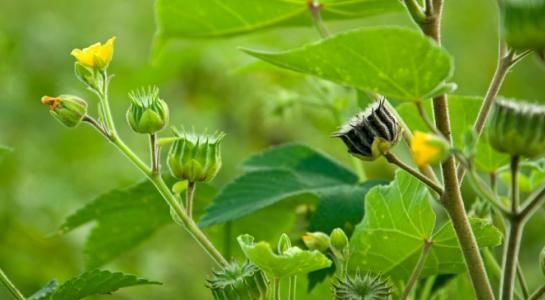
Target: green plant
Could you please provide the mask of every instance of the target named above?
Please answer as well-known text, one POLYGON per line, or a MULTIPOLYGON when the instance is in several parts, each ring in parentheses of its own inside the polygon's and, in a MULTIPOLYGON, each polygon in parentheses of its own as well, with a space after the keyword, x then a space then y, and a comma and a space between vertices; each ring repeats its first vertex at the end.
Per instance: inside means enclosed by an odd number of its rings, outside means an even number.
MULTIPOLYGON (((476 299, 512 299, 519 294, 525 299, 537 299, 545 293, 545 286, 530 294, 517 258, 525 225, 545 201, 544 172, 536 160, 544 156, 545 116, 544 106, 497 99, 503 81, 514 65, 532 53, 544 54, 543 0, 507 1, 500 8, 502 19, 497 68, 484 97, 453 95, 457 85, 451 82, 454 69, 453 58, 441 44, 442 0, 417 1, 361 0, 217 1, 157 0, 158 29, 157 46, 175 38, 215 38, 249 33, 261 29, 284 26, 314 25, 322 40, 288 50, 274 52, 242 48, 250 56, 285 69, 331 81, 349 90, 358 110, 355 117, 343 124, 344 116, 353 113, 343 103, 330 100, 310 103, 332 114, 339 129, 335 133, 353 157, 353 171, 311 147, 299 144, 279 145, 251 157, 243 165, 243 174, 225 186, 214 198, 204 194, 222 166, 221 144, 225 136, 221 132, 210 135, 175 130, 172 136, 159 136, 170 120, 171 111, 156 87, 130 92, 126 119, 133 132, 146 135, 149 141, 149 164, 124 142, 117 130, 109 97, 112 75, 108 73, 113 55, 115 38, 74 52, 76 77, 98 98, 98 112, 94 116, 82 98, 65 95, 41 98, 56 119, 70 128, 85 124, 95 129, 142 173, 146 180, 130 188, 105 194, 69 217, 60 227, 63 234, 92 221, 98 221, 87 243, 87 267, 94 269, 132 248, 161 227, 174 221, 192 237, 217 266, 206 285, 216 299, 294 299, 301 294, 301 278, 305 278, 310 290, 318 284, 329 284, 334 299, 444 299, 447 288, 441 285, 443 281, 456 282, 467 271, 476 299), (324 21, 354 19, 393 11, 406 11, 419 30, 387 26, 360 28, 333 34, 324 21), (398 168, 392 181, 368 180, 360 160, 371 161, 383 159, 398 168), (465 176, 478 197, 471 216, 465 207, 472 199, 463 195, 461 186, 465 176), (535 173, 535 184, 528 189, 526 202, 520 201, 520 178, 535 173), (123 234, 123 239, 102 240, 103 233, 114 227, 123 234), (170 146, 166 161, 170 175, 162 171, 161 149, 170 146), (490 250, 504 243, 501 270, 496 255, 490 250), (497 188, 496 177, 509 175, 505 188, 497 188), (222 238, 215 237, 213 225, 226 230, 222 238), (237 240, 240 253, 233 255, 231 244, 237 240), (296 218, 306 226, 302 232, 294 224, 296 218), (289 288, 283 293, 281 286, 286 280, 289 288), (441 209, 449 217, 442 220, 441 209), (192 20, 181 22, 180 15, 192 20)), ((53 280, 28 299, 77 299, 96 294, 109 293, 121 287, 157 283, 132 276, 104 271, 89 271, 59 286, 53 280)), ((26 298, 0 269, 0 278, 15 299, 26 298)))

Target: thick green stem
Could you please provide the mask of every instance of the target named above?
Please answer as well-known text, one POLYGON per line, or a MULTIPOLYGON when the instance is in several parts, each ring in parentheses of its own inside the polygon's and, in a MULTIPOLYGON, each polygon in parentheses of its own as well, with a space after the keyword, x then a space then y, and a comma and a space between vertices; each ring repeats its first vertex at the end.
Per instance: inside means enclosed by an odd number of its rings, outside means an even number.
POLYGON ((157 135, 158 134, 154 133, 149 135, 150 156, 151 168, 153 173, 155 174, 159 174, 160 172, 160 165, 159 148, 157 142, 157 135))
POLYGON ((194 194, 196 187, 196 186, 195 182, 188 182, 188 185, 186 191, 186 212, 189 218, 192 219, 193 207, 193 202, 194 194))
POLYGON ((295 300, 296 298, 296 289, 297 277, 295 276, 293 276, 289 278, 289 287, 288 296, 288 300, 295 300))
POLYGON ((432 243, 430 240, 426 240, 423 242, 423 246, 421 254, 406 285, 400 298, 400 300, 406 300, 409 296, 412 289, 417 281, 424 266, 430 250, 432 243))
POLYGON ((0 280, 15 300, 23 300, 27 299, 24 296, 10 280, 6 274, 5 274, 1 268, 0 269, 0 280))

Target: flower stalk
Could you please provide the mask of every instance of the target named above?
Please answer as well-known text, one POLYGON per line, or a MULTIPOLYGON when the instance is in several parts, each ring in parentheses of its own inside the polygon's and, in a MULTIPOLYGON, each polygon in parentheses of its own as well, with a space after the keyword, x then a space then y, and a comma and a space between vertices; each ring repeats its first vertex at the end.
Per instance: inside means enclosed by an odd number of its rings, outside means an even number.
POLYGON ((27 299, 24 296, 11 281, 1 268, 0 269, 0 280, 15 300, 23 300, 27 299))

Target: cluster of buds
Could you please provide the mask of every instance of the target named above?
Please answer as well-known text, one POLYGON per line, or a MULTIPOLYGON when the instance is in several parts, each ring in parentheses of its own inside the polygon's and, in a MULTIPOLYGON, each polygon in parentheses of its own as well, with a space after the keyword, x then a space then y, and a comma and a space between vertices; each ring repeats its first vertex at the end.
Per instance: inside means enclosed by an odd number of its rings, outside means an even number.
POLYGON ((489 139, 491 144, 497 151, 515 156, 521 156, 529 158, 534 158, 539 156, 545 154, 545 105, 541 105, 503 99, 498 99, 495 103, 490 119, 489 128, 489 139))
POLYGON ((373 103, 364 111, 358 114, 340 128, 340 130, 333 136, 341 138, 347 147, 349 153, 363 160, 373 160, 389 152, 392 147, 396 145, 400 138, 402 129, 397 119, 390 113, 385 105, 385 99, 373 103))
POLYGON ((221 153, 221 143, 225 135, 222 131, 211 135, 206 134, 200 135, 193 133, 181 132, 174 130, 176 136, 176 140, 172 145, 168 154, 167 161, 171 174, 176 178, 190 182, 208 182, 216 176, 222 164, 221 153))
POLYGON ((131 101, 126 117, 129 125, 135 132, 147 134, 153 134, 165 128, 169 120, 169 108, 165 101, 159 98, 159 89, 154 86, 147 89, 142 88, 129 93, 129 97, 131 101))
POLYGON ((303 235, 302 239, 306 247, 311 250, 317 250, 324 253, 330 250, 336 258, 343 261, 348 259, 349 255, 349 241, 347 236, 343 230, 339 228, 335 228, 329 236, 322 232, 308 232, 304 235, 303 235))

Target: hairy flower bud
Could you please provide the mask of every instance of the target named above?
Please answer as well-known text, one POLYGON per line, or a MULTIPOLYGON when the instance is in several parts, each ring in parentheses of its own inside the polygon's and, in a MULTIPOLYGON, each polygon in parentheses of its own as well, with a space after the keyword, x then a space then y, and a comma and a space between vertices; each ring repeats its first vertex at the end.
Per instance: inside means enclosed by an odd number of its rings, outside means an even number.
POLYGON ((185 132, 181 133, 175 130, 175 134, 177 139, 172 145, 168 155, 167 162, 171 173, 174 177, 191 182, 207 182, 211 180, 215 177, 222 165, 221 150, 221 142, 225 135, 222 131, 211 135, 206 134, 200 135, 185 132))
POLYGON ((429 164, 433 164, 437 163, 441 161, 448 155, 449 145, 447 141, 441 137, 437 136, 437 135, 416 131, 411 141, 410 146, 412 155, 414 160, 417 165, 421 167, 425 166, 429 164))
POLYGON ((211 290, 215 300, 248 300, 265 299, 267 294, 267 281, 263 272, 256 266, 247 261, 241 265, 235 262, 229 264, 218 271, 214 272, 212 277, 208 279, 206 286, 211 290))
POLYGON ((534 158, 545 153, 545 105, 533 104, 503 99, 499 99, 495 103, 490 119, 489 128, 489 137, 490 143, 497 151, 514 155, 518 155, 530 158, 534 158))
POLYGON ((345 252, 349 245, 349 241, 347 236, 344 231, 340 228, 336 228, 331 232, 330 237, 331 247, 332 247, 334 251, 340 254, 344 255, 345 252))
POLYGON ((304 243, 308 249, 313 250, 317 250, 321 252, 324 252, 329 248, 330 244, 330 240, 329 236, 324 233, 320 232, 307 232, 302 238, 304 243))
POLYGON ((131 103, 126 115, 129 125, 135 132, 148 134, 155 133, 163 129, 168 124, 169 118, 169 111, 167 103, 159 98, 159 89, 156 87, 149 87, 147 90, 143 88, 129 93, 131 103))
POLYGON ((535 50, 545 50, 545 0, 507 0, 503 2, 502 22, 504 36, 509 46, 518 50, 534 49, 535 50))
POLYGON ((378 276, 367 274, 363 277, 358 270, 354 276, 347 275, 341 278, 338 278, 336 283, 333 286, 334 300, 340 300, 365 299, 389 299, 391 292, 391 287, 388 283, 378 276))
POLYGON ((57 97, 42 96, 41 102, 46 105, 49 106, 51 115, 60 122, 64 125, 68 127, 76 127, 83 119, 87 112, 87 103, 82 99, 76 96, 70 95, 61 95, 57 97))
POLYGON ((385 99, 370 105, 366 110, 358 114, 345 124, 341 128, 334 136, 341 138, 348 148, 348 152, 357 157, 364 160, 373 160, 388 152, 399 140, 402 130, 397 119, 389 112, 385 105, 385 99))

